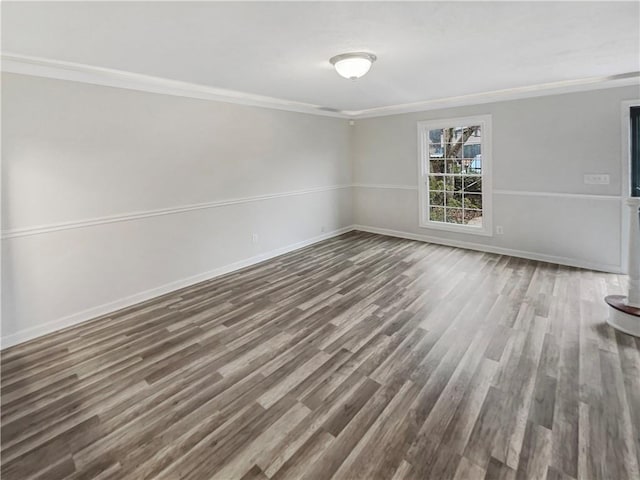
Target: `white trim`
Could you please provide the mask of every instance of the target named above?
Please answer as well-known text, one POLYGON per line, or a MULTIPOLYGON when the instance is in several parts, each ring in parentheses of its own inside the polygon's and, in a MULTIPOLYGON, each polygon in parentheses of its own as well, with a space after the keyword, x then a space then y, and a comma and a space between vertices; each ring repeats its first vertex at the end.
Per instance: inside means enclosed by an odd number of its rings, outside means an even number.
POLYGON ((355 188, 361 188, 384 189, 388 189, 409 190, 418 190, 418 186, 414 185, 405 185, 383 184, 365 184, 355 183, 351 185, 355 188))
POLYGON ((621 197, 618 195, 607 195, 593 194, 571 193, 549 192, 530 191, 504 190, 494 189, 492 194, 499 195, 530 196, 564 198, 590 199, 603 200, 609 200, 620 201, 621 197))
POLYGON ((350 118, 357 119, 372 118, 407 113, 411 113, 475 105, 545 96, 628 86, 636 86, 640 81, 640 72, 630 72, 624 74, 594 77, 534 85, 458 96, 373 108, 357 111, 341 111, 350 118))
MULTIPOLYGON (((493 189, 492 194, 497 195, 528 196, 570 198, 591 199, 602 200, 611 200, 620 201, 622 197, 618 195, 585 194, 579 193, 544 192, 540 191, 502 190, 504 189, 493 189)), ((387 189, 408 190, 418 190, 419 186, 405 185, 381 184, 367 184, 355 183, 352 186, 356 188, 387 189)))
MULTIPOLYGON (((621 102, 621 166, 621 197, 625 198, 630 195, 631 179, 631 146, 630 131, 631 127, 630 122, 630 108, 633 106, 640 106, 640 99, 635 100, 626 100, 621 102)), ((629 218, 624 205, 621 205, 620 213, 621 217, 621 246, 620 251, 621 263, 625 274, 628 263, 629 218)))
POLYGON ((461 241, 451 240, 430 236, 355 224, 345 227, 293 244, 239 261, 210 271, 179 280, 92 308, 84 310, 38 326, 26 329, 0 338, 0 349, 4 349, 27 341, 110 313, 195 284, 204 281, 244 268, 354 230, 467 249, 540 261, 575 267, 615 273, 620 273, 620 266, 588 262, 564 257, 560 257, 461 241))
MULTIPOLYGON (((356 183, 350 184, 311 188, 302 190, 232 199, 154 210, 141 211, 73 221, 42 225, 38 225, 2 231, 2 239, 9 239, 49 233, 64 230, 74 229, 119 222, 124 222, 158 216, 175 214, 198 210, 266 200, 277 198, 350 188, 386 189, 397 190, 417 191, 419 186, 407 185, 381 184, 365 184, 356 183)), ((502 195, 552 197, 620 201, 622 197, 610 195, 544 192, 505 190, 493 190, 493 194, 502 195)))
POLYGON ((156 93, 252 106, 332 117, 348 118, 344 113, 317 105, 247 93, 233 90, 224 89, 119 70, 76 63, 10 53, 2 53, 2 71, 12 73, 65 80, 112 87, 156 93))
POLYGON ((453 240, 421 234, 417 234, 389 229, 366 226, 357 224, 352 226, 354 230, 402 238, 436 244, 466 249, 539 261, 574 267, 613 273, 621 273, 621 266, 591 262, 572 258, 549 255, 482 244, 464 241, 453 240))
POLYGON ((528 98, 618 87, 636 85, 640 82, 640 72, 631 72, 617 75, 594 77, 534 85, 402 104, 392 105, 361 110, 340 110, 317 105, 219 88, 118 70, 77 63, 5 52, 1 54, 2 71, 19 74, 66 80, 113 87, 170 95, 202 99, 339 118, 358 119, 379 117, 404 113, 418 112, 528 98))
POLYGON ((166 284, 95 307, 91 308, 30 328, 0 338, 0 350, 18 344, 110 313, 192 285, 244 268, 305 247, 324 240, 335 237, 353 230, 353 226, 347 226, 318 236, 264 253, 196 275, 166 284))
POLYGON ((418 142, 418 149, 419 197, 418 201, 419 207, 419 227, 424 228, 434 229, 481 236, 493 236, 492 212, 493 214, 492 200, 492 116, 488 114, 464 117, 448 118, 417 122, 418 142), (429 129, 449 128, 453 126, 467 126, 470 125, 481 125, 482 165, 482 228, 470 226, 431 221, 428 216, 429 211, 428 164, 429 147, 427 143, 429 129))
POLYGON ((626 100, 621 102, 621 127, 622 133, 621 142, 622 140, 621 149, 622 187, 621 196, 625 198, 631 196, 631 183, 630 179, 631 161, 631 145, 630 130, 631 126, 630 119, 630 111, 631 107, 640 107, 640 99, 635 99, 633 100, 626 100))
POLYGON ((329 191, 351 187, 350 184, 321 187, 315 187, 301 190, 232 199, 168 208, 153 210, 133 212, 81 220, 20 228, 8 230, 2 233, 2 239, 29 236, 65 230, 133 220, 158 216, 176 214, 196 210, 215 208, 232 205, 306 194, 329 191))

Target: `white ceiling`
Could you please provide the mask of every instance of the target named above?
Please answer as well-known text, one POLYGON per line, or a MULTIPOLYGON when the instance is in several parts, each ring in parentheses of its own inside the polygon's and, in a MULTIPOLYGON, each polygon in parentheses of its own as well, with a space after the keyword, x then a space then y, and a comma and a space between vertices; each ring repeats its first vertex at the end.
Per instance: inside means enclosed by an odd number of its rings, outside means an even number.
POLYGON ((2 2, 2 51, 115 69, 345 110, 354 111, 535 85, 640 71, 640 3, 636 2, 497 2, 493 3, 393 2, 259 3, 101 2, 2 2), (327 60, 334 55, 351 51, 369 51, 379 56, 368 75, 354 82, 339 77, 327 60))

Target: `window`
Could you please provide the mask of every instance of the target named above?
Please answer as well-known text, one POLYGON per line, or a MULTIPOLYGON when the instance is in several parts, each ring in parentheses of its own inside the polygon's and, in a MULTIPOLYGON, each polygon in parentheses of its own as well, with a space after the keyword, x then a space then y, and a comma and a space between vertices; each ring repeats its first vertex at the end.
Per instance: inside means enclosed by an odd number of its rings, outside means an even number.
POLYGON ((420 198, 420 227, 486 235, 492 235, 491 216, 491 188, 490 165, 491 160, 490 139, 491 116, 486 115, 476 117, 460 118, 421 122, 418 123, 419 144, 420 198))
POLYGON ((631 196, 636 197, 640 197, 640 106, 634 106, 630 108, 631 116, 631 137, 630 141, 631 147, 631 196))

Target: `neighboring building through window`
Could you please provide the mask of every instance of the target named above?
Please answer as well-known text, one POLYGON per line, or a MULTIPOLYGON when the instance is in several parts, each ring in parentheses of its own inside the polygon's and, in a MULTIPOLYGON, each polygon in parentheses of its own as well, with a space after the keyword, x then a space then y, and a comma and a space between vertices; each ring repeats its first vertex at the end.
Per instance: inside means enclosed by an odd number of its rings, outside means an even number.
POLYGON ((490 138, 491 116, 485 115, 476 117, 448 119, 433 121, 419 122, 418 127, 420 142, 420 223, 422 227, 448 230, 485 235, 492 235, 491 218, 491 182, 490 171, 491 151, 490 138))

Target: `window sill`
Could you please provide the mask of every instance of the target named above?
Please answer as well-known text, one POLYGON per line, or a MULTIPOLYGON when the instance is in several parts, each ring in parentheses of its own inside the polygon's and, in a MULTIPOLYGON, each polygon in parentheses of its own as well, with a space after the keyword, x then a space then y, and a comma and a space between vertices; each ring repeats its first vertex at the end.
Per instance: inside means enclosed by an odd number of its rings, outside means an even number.
POLYGON ((490 225, 486 225, 481 228, 455 224, 449 224, 441 222, 421 221, 419 225, 420 228, 452 232, 478 236, 482 236, 493 237, 493 231, 490 225))

